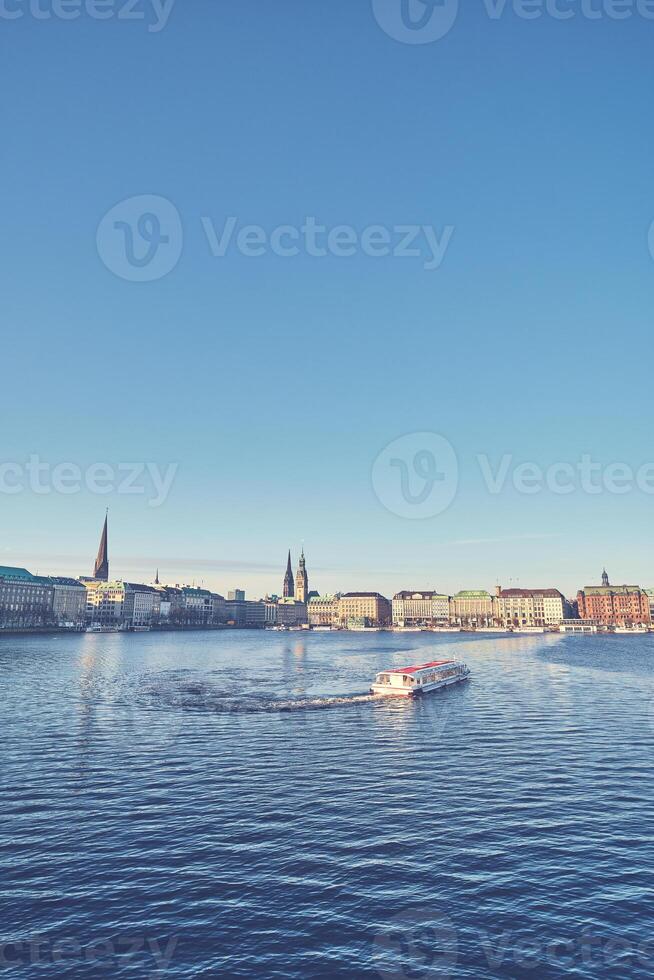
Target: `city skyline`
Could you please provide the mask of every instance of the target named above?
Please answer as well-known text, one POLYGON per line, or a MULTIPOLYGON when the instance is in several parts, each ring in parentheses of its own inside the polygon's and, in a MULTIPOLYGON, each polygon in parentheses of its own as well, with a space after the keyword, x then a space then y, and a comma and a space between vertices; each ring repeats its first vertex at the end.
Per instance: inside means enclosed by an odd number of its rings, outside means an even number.
MULTIPOLYGON (((312 564, 311 587, 307 576, 303 542, 299 547, 296 567, 293 562, 291 548, 287 549, 285 572, 281 565, 258 563, 253 567, 237 561, 222 560, 188 559, 178 564, 155 558, 150 562, 140 559, 138 565, 121 564, 120 555, 110 566, 108 554, 108 509, 101 528, 99 546, 91 577, 122 581, 159 582, 168 585, 183 585, 201 587, 224 595, 236 588, 243 588, 249 598, 261 598, 270 595, 304 598, 313 592, 324 595, 353 590, 372 590, 391 595, 408 589, 416 591, 429 590, 448 595, 470 589, 481 589, 491 592, 497 588, 556 588, 571 600, 584 585, 601 585, 608 581, 606 563, 602 563, 602 574, 578 578, 569 588, 558 583, 573 578, 570 571, 551 581, 542 577, 529 581, 514 568, 511 576, 491 582, 479 580, 471 569, 467 579, 448 587, 447 569, 427 580, 415 581, 420 575, 412 569, 377 572, 378 577, 396 585, 386 588, 374 579, 366 578, 360 571, 344 581, 345 572, 312 564), (315 589, 316 575, 320 587, 323 579, 329 584, 324 588, 315 589), (301 591, 300 582, 303 575, 307 585, 301 591)), ((77 569, 78 559, 62 556, 45 559, 41 556, 35 567, 36 574, 51 575, 67 574, 84 579, 90 573, 77 569)), ((12 560, 8 549, 0 550, 0 564, 22 567, 34 562, 32 556, 24 556, 24 560, 12 560)), ((611 577, 616 582, 639 582, 644 589, 654 585, 654 579, 630 574, 611 577)))
POLYGON ((401 590, 390 598, 373 589, 340 591, 329 596, 310 589, 306 559, 302 548, 294 579, 288 551, 281 596, 274 590, 260 598, 247 598, 245 589, 229 589, 227 596, 187 583, 161 583, 158 568, 151 583, 125 582, 109 574, 107 516, 105 516, 93 577, 34 576, 29 569, 0 565, 0 628, 23 630, 63 629, 99 631, 201 628, 353 629, 374 628, 475 630, 479 629, 560 631, 587 634, 616 629, 641 631, 653 629, 654 589, 644 589, 640 585, 611 583, 606 568, 602 571, 600 584, 588 584, 577 590, 576 599, 568 599, 558 589, 550 587, 523 588, 467 589, 452 595, 431 589, 401 590))

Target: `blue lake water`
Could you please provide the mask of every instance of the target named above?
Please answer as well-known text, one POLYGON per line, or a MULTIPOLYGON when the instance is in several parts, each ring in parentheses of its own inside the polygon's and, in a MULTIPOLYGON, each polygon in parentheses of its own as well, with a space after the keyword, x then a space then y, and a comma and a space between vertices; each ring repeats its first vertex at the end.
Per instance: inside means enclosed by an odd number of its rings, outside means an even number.
POLYGON ((654 975, 654 637, 587 637, 337 633, 231 632, 2 638, 0 644, 2 750, 0 828, 0 976, 211 978, 216 977, 648 977, 654 975), (378 669, 456 654, 472 667, 472 680, 416 701, 369 701, 364 694, 378 669))

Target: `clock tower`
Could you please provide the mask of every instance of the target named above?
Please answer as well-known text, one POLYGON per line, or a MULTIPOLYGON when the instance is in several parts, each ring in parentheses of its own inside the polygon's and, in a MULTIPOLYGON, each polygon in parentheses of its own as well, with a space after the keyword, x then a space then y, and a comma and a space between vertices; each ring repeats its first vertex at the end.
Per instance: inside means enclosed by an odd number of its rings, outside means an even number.
POLYGON ((302 602, 308 602, 309 590, 308 576, 306 569, 306 562, 303 549, 299 560, 299 566, 296 575, 296 583, 295 594, 297 599, 302 602))

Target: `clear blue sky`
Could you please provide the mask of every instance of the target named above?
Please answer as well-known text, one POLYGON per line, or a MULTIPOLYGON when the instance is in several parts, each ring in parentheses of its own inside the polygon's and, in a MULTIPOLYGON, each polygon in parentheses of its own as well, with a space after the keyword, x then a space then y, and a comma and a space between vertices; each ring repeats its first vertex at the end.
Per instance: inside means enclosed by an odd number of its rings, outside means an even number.
POLYGON ((311 585, 319 590, 490 587, 496 582, 559 587, 568 593, 599 577, 604 562, 614 579, 652 585, 652 496, 637 490, 626 494, 487 492, 475 456, 573 465, 586 453, 603 464, 651 462, 654 268, 647 233, 654 216, 652 115, 654 20, 521 20, 509 8, 499 20, 489 18, 482 3, 464 5, 450 34, 433 44, 403 44, 383 33, 368 2, 178 3, 163 31, 149 32, 144 22, 20 18, 2 23, 3 331, 1 460, 22 463, 32 453, 51 463, 178 462, 178 475, 166 503, 153 509, 141 495, 0 494, 0 561, 43 571, 89 574, 106 504, 111 508, 112 572, 148 581, 157 563, 167 581, 201 580, 221 590, 243 585, 253 595, 280 588, 287 548, 305 541, 311 585), (313 216, 328 227, 417 224, 456 228, 441 268, 427 272, 416 258, 211 255, 200 219, 209 216, 219 229, 229 214, 268 230, 313 216), (459 492, 446 512, 424 520, 405 519, 382 506, 370 483, 373 461, 388 443, 410 432, 440 432, 454 447, 460 466, 459 492), (95 247, 98 224, 109 209, 126 198, 148 194, 171 200, 183 220, 183 251, 173 271, 154 282, 131 282, 109 271, 95 247))

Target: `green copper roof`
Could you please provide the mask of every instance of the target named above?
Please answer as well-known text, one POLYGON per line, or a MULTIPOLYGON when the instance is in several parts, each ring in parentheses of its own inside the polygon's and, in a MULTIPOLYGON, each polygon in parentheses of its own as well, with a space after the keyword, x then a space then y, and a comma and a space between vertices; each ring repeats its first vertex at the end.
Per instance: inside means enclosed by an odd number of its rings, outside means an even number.
POLYGON ((33 576, 30 572, 23 568, 4 566, 0 566, 0 577, 3 577, 28 581, 33 580, 33 576))
POLYGON ((588 595, 605 595, 618 594, 622 595, 630 593, 641 593, 642 591, 640 587, 635 585, 623 585, 619 586, 587 586, 582 590, 588 595))
POLYGON ((479 598, 490 599, 491 595, 487 591, 483 590, 465 590, 457 593, 453 598, 479 598))

